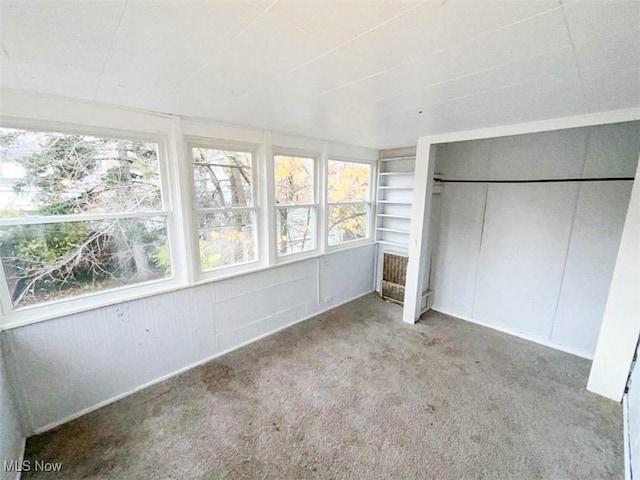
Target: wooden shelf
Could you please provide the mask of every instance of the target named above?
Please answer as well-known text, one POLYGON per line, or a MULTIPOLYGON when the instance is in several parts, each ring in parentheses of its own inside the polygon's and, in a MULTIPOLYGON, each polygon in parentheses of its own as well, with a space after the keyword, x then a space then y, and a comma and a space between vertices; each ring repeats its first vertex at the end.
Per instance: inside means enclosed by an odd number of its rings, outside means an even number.
POLYGON ((412 171, 410 172, 379 172, 378 175, 383 176, 402 175, 406 176, 408 175, 413 176, 414 174, 414 172, 412 171))

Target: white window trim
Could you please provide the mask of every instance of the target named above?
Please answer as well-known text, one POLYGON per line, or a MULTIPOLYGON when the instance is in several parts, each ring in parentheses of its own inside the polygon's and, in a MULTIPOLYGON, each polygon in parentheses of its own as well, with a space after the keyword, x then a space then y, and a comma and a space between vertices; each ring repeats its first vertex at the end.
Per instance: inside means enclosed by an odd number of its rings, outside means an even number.
POLYGON ((261 204, 262 197, 260 179, 261 168, 260 153, 261 146, 253 143, 194 136, 185 136, 185 143, 186 149, 185 156, 189 165, 189 208, 191 212, 192 224, 184 227, 190 229, 192 234, 193 250, 192 261, 194 262, 196 274, 195 283, 199 284, 257 270, 265 266, 268 260, 263 243, 263 229, 267 227, 264 225, 261 204), (196 208, 194 201, 195 196, 194 171, 192 148, 205 148, 243 152, 252 154, 251 177, 252 205, 245 207, 237 207, 238 210, 253 212, 254 228, 254 239, 256 251, 256 259, 248 262, 244 262, 220 267, 214 269, 202 270, 198 240, 198 214, 217 211, 226 211, 237 208, 207 209, 196 208))
POLYGON ((375 243, 375 239, 373 233, 375 230, 375 194, 377 190, 376 180, 377 176, 377 162, 331 155, 326 163, 325 172, 325 216, 324 220, 326 227, 325 236, 326 252, 333 252, 354 247, 375 243), (358 163, 370 165, 368 199, 363 201, 343 202, 328 202, 328 161, 338 161, 348 163, 358 163), (330 207, 333 205, 340 205, 343 204, 367 205, 368 211, 366 238, 354 240, 331 245, 329 243, 329 223, 330 207))
POLYGON ((274 213, 273 233, 269 236, 273 245, 274 259, 274 264, 279 265, 305 259, 314 257, 324 253, 320 240, 321 239, 320 230, 325 225, 321 221, 321 209, 320 194, 323 175, 321 175, 322 169, 325 162, 322 162, 322 154, 316 151, 277 146, 272 146, 272 149, 270 161, 274 170, 275 166, 275 156, 287 156, 313 159, 314 163, 312 185, 313 198, 314 202, 301 204, 275 204, 275 174, 271 179, 270 203, 269 207, 274 213), (312 217, 313 242, 314 248, 301 252, 285 254, 279 254, 278 249, 277 210, 283 208, 297 208, 312 207, 314 214, 312 217))
POLYGON ((0 127, 153 141, 159 145, 163 203, 163 210, 151 215, 166 216, 172 268, 172 277, 67 298, 7 311, 8 288, 3 271, 0 267, 0 329, 8 329, 79 313, 122 304, 126 302, 249 274, 321 257, 336 250, 358 248, 374 241, 350 242, 327 249, 325 240, 326 178, 327 152, 334 150, 331 159, 368 163, 375 169, 377 154, 372 150, 346 146, 300 137, 179 117, 58 99, 28 97, 12 105, 10 114, 0 112, 0 127), (204 142, 216 148, 241 149, 249 145, 257 152, 253 169, 259 180, 255 182, 257 211, 256 216, 259 226, 259 262, 219 269, 219 274, 208 276, 198 276, 199 267, 193 230, 193 181, 191 153, 186 145, 193 140, 199 143, 204 142), (314 158, 316 162, 315 174, 316 224, 316 249, 305 252, 277 257, 277 244, 271 234, 275 231, 273 151, 281 154, 314 158), (341 158, 346 151, 350 157, 352 151, 370 159, 341 158), (282 146, 273 147, 272 138, 277 138, 276 143, 282 146))
POLYGON ((171 277, 154 280, 73 296, 21 307, 14 308, 9 291, 4 269, 0 267, 0 306, 2 313, 1 328, 15 327, 96 308, 102 306, 172 290, 180 286, 178 269, 180 264, 177 260, 177 246, 174 240, 175 218, 173 207, 175 193, 170 179, 168 137, 154 132, 137 131, 46 121, 19 119, 9 119, 3 116, 0 127, 46 132, 83 135, 107 138, 148 141, 158 145, 158 156, 162 203, 161 210, 151 211, 55 216, 44 216, 28 218, 0 220, 0 225, 20 224, 24 225, 58 223, 66 221, 77 222, 100 219, 159 217, 165 218, 171 265, 171 277))

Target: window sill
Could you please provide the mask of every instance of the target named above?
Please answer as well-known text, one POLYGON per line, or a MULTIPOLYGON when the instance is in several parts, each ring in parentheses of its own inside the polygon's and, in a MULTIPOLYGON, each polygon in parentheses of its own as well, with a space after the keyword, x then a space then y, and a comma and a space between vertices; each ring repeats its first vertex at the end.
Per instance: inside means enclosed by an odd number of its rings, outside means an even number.
POLYGON ((159 280, 135 286, 126 286, 69 299, 64 299, 23 308, 11 311, 2 318, 1 329, 6 330, 61 317, 71 315, 133 300, 178 290, 185 287, 174 278, 173 279, 159 280))
POLYGON ((13 311, 3 317, 0 323, 0 331, 7 330, 62 317, 94 310, 131 301, 199 286, 281 267, 288 265, 315 259, 343 251, 376 244, 371 238, 361 242, 352 242, 333 247, 326 252, 322 253, 317 250, 308 255, 291 257, 281 257, 280 261, 273 265, 265 265, 258 263, 249 264, 252 268, 225 272, 214 276, 204 276, 192 284, 182 283, 175 279, 160 280, 133 287, 126 287, 88 295, 70 300, 63 300, 25 308, 13 311))
POLYGON ((302 260, 310 258, 314 258, 318 256, 322 255, 320 249, 316 247, 312 250, 309 250, 302 252, 287 254, 281 256, 276 254, 275 265, 281 265, 295 262, 299 260, 302 260))
POLYGON ((359 247, 366 245, 375 244, 376 242, 371 238, 365 238, 367 239, 356 240, 342 243, 334 245, 327 245, 327 253, 331 253, 349 249, 359 247))

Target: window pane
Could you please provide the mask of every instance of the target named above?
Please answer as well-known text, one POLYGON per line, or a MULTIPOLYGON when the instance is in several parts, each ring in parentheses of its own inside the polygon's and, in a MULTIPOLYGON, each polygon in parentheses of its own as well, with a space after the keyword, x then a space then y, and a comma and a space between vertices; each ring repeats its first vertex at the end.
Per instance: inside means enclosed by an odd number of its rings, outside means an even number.
POLYGON ((172 274, 165 221, 163 217, 73 222, 4 227, 0 228, 0 255, 14 306, 19 307, 168 277, 172 274))
POLYGON ((201 265, 202 271, 257 260, 256 251, 253 216, 253 212, 222 212, 224 213, 206 214, 199 216, 199 242, 201 265))
POLYGON ((328 241, 330 245, 333 245, 365 238, 367 237, 368 204, 353 204, 351 205, 338 205, 330 206, 328 232, 329 237, 328 241))
POLYGON ((314 203, 313 182, 314 160, 310 158, 294 157, 289 156, 275 155, 275 194, 276 204, 289 204, 314 203))
POLYGON ((145 141, 106 138, 83 135, 56 133, 0 128, 0 218, 17 217, 28 215, 67 215, 83 213, 146 211, 162 209, 161 189, 158 159, 158 144, 145 141))
POLYGON ((315 245, 314 222, 315 208, 311 207, 302 207, 298 208, 277 208, 278 253, 282 255, 301 252, 314 249, 315 245))
POLYGON ((195 202, 196 208, 221 208, 235 206, 252 206, 251 173, 251 165, 252 157, 251 153, 218 150, 198 147, 192 149, 194 165, 195 202))
POLYGON ((359 201, 367 201, 369 198, 369 185, 371 166, 367 164, 330 160, 328 163, 328 199, 329 203, 359 201))

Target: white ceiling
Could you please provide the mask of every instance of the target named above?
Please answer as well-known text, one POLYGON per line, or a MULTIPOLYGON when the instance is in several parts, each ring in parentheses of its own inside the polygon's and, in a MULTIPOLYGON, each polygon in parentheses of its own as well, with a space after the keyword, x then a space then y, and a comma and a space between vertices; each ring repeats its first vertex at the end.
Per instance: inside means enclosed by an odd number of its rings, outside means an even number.
POLYGON ((117 0, 101 1, 1 1, 1 86, 265 128, 375 148, 414 145, 420 135, 478 128, 640 106, 640 1, 522 0, 494 1, 468 0, 390 0, 162 1, 117 0))

